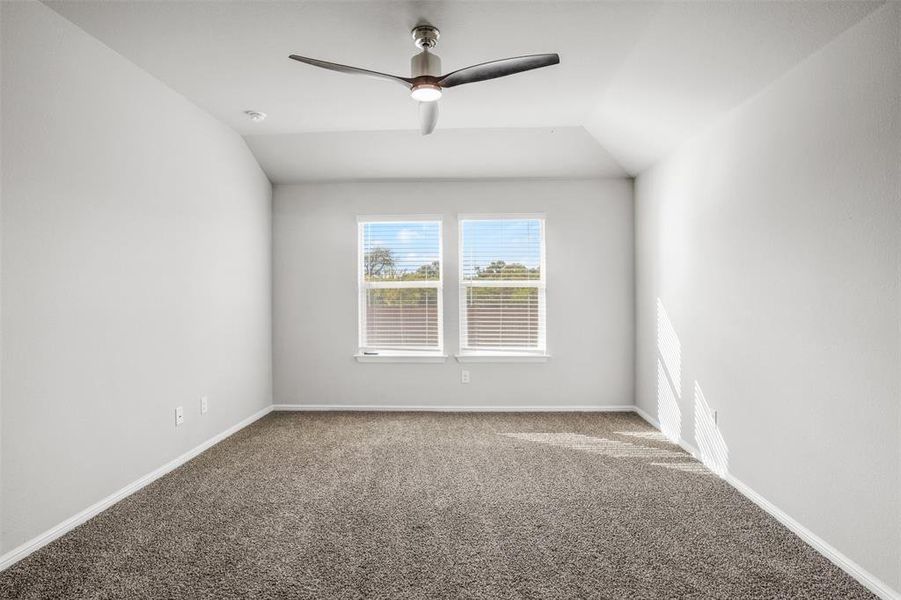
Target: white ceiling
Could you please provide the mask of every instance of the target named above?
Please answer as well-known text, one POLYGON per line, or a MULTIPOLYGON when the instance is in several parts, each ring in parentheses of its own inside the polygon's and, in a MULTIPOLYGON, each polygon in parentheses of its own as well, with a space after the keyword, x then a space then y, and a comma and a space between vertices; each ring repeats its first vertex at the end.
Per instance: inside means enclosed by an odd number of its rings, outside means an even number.
POLYGON ((323 132, 246 136, 248 144, 273 181, 291 183, 313 180, 372 179, 405 179, 422 174, 427 178, 454 179, 465 177, 482 179, 528 177, 602 178, 627 176, 620 166, 583 127, 546 128, 442 129, 429 136, 421 136, 417 130, 323 132))
POLYGON ((720 2, 700 3, 576 2, 207 2, 109 2, 101 0, 47 1, 48 5, 242 134, 274 182, 332 179, 511 177, 591 177, 636 174, 721 113, 741 103, 881 4, 877 2, 720 2), (408 76, 410 57, 416 52, 408 32, 421 19, 442 29, 438 50, 446 71, 493 59, 532 53, 559 52, 562 64, 498 80, 449 89, 442 100, 437 135, 419 139, 417 106, 397 84, 320 70, 286 58, 292 53, 408 76), (252 124, 242 112, 249 109, 267 112, 267 120, 252 124))

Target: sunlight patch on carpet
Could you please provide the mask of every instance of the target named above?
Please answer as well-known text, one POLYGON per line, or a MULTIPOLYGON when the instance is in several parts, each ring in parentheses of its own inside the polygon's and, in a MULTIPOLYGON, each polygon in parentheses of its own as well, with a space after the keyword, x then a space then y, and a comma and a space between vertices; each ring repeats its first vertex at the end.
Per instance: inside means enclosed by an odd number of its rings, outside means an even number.
POLYGON ((589 436, 573 433, 502 433, 503 436, 526 441, 543 444, 585 452, 620 458, 684 458, 684 453, 665 449, 641 446, 627 442, 589 436))
POLYGON ((630 432, 626 431, 615 431, 614 433, 618 435, 628 436, 650 441, 659 442, 671 443, 667 436, 661 432, 657 431, 634 431, 630 432))
POLYGON ((702 463, 698 462, 678 463, 674 462, 670 463, 656 463, 649 463, 653 466, 657 466, 693 474, 708 476, 715 476, 715 474, 706 468, 702 463))

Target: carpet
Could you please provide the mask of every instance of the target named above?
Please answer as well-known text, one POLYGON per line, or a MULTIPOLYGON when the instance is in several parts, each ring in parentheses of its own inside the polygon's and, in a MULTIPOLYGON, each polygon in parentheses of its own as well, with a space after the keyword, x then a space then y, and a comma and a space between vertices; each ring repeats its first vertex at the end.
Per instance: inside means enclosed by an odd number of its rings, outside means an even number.
POLYGON ((369 598, 684 599, 876 598, 842 571, 632 413, 271 413, 0 574, 0 599, 356 599, 369 598))

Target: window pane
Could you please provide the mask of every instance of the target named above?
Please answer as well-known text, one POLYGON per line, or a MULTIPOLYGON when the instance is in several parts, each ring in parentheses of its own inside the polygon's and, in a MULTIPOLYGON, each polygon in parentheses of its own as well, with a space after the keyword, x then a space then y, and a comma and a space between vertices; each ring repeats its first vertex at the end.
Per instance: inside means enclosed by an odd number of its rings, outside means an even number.
POLYGON ((465 220, 461 222, 462 232, 462 275, 464 280, 540 280, 540 272, 542 237, 542 221, 538 219, 498 219, 496 220, 465 220))
POLYGON ((467 337, 466 347, 483 349, 494 348, 537 348, 542 345, 543 333, 543 320, 542 316, 543 290, 533 287, 468 287, 465 292, 467 337))
POLYGON ((366 313, 365 347, 392 348, 438 348, 439 338, 438 290, 434 288, 403 288, 399 289, 370 289, 365 291, 366 313))
POLYGON ((373 222, 361 224, 362 246, 361 256, 364 281, 402 281, 439 280, 440 242, 440 222, 411 221, 409 222, 373 222))

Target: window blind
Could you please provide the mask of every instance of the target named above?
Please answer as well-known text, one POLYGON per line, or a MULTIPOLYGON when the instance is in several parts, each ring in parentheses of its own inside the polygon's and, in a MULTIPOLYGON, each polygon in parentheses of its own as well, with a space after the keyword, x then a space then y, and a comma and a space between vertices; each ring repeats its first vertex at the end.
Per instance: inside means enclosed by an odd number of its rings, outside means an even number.
POLYGON ((360 349, 364 352, 377 352, 381 350, 439 351, 443 349, 441 241, 441 222, 429 220, 360 221, 358 225, 359 233, 360 349))
POLYGON ((546 349, 546 337, 544 219, 537 217, 510 217, 506 218, 461 218, 460 223, 460 270, 461 352, 475 352, 544 353, 546 349))

